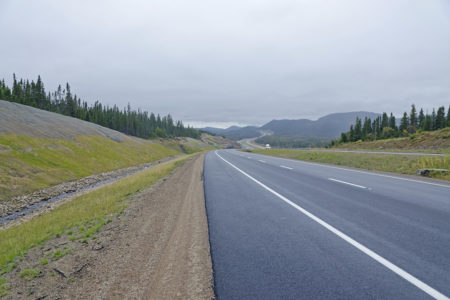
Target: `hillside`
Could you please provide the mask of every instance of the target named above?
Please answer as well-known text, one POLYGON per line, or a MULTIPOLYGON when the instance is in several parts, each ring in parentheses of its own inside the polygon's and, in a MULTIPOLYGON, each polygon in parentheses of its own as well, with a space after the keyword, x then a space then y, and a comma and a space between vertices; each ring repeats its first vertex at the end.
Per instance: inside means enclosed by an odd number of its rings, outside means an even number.
POLYGON ((63 182, 73 180, 94 174, 127 167, 159 160, 163 158, 210 148, 212 147, 198 140, 185 138, 151 141, 129 136, 116 131, 92 123, 23 105, 0 100, 0 203, 16 196, 31 192, 63 182))
POLYGON ((378 150, 401 151, 433 152, 436 153, 450 153, 450 127, 448 127, 443 129, 434 131, 426 131, 413 134, 408 137, 387 139, 361 142, 363 141, 342 144, 332 148, 334 149, 357 150, 378 150))
POLYGON ((337 137, 351 125, 357 117, 364 119, 364 117, 374 118, 380 115, 378 114, 370 112, 358 111, 360 112, 335 113, 324 116, 315 121, 306 119, 288 120, 273 120, 260 127, 249 126, 245 127, 238 127, 234 126, 226 129, 210 128, 203 128, 204 131, 220 134, 233 139, 251 138, 261 136, 260 131, 268 131, 272 132, 274 136, 280 137, 311 138, 332 139, 337 137))
POLYGON ((207 132, 218 135, 222 135, 234 140, 238 140, 246 138, 250 138, 257 137, 261 135, 260 130, 260 128, 255 126, 248 126, 242 127, 236 126, 232 126, 226 129, 209 127, 203 128, 200 130, 207 132))

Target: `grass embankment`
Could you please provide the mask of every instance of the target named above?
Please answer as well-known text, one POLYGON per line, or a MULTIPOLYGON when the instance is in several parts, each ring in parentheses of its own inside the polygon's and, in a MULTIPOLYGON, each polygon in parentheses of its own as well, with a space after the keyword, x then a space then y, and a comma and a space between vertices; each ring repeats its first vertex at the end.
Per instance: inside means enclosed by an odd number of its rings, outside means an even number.
MULTIPOLYGON (((0 275, 10 271, 15 268, 15 259, 25 254, 28 249, 43 243, 50 238, 64 234, 73 235, 73 240, 80 239, 84 242, 94 234, 113 217, 120 214, 127 206, 124 200, 149 187, 159 179, 166 176, 190 156, 187 156, 159 165, 124 178, 67 202, 50 212, 36 217, 29 221, 6 230, 0 231, 0 275)), ((71 249, 66 249, 64 253, 55 252, 51 259, 58 259, 71 249)), ((7 289, 5 280, 0 277, 0 296, 3 289, 7 289)))
POLYGON ((90 175, 158 160, 165 157, 181 154, 180 148, 169 148, 159 144, 136 139, 132 139, 121 142, 117 142, 104 137, 94 136, 81 136, 73 140, 35 138, 11 134, 0 134, 0 202, 10 199, 15 196, 25 194, 66 181, 77 179, 90 175))
POLYGON ((196 139, 183 137, 180 137, 176 138, 167 140, 161 139, 159 140, 163 145, 167 147, 175 150, 178 151, 180 150, 182 145, 184 152, 184 153, 189 154, 210 150, 212 150, 216 149, 216 148, 208 144, 196 139))
MULTIPOLYGON (((347 153, 319 151, 291 150, 286 149, 280 150, 273 149, 271 150, 252 150, 252 152, 292 159, 314 162, 327 163, 337 165, 359 168, 368 170, 389 172, 414 175, 417 169, 431 168, 436 169, 449 169, 450 163, 450 156, 422 156, 383 154, 361 153, 347 153)), ((438 174, 432 174, 433 177, 443 179, 450 180, 450 175, 447 173, 446 175, 438 174)))
POLYGON ((341 144, 331 149, 361 150, 389 151, 400 152, 419 152, 442 153, 450 154, 450 127, 448 127, 443 129, 429 132, 419 132, 412 134, 408 137, 387 139, 381 140, 361 142, 363 141, 341 144))

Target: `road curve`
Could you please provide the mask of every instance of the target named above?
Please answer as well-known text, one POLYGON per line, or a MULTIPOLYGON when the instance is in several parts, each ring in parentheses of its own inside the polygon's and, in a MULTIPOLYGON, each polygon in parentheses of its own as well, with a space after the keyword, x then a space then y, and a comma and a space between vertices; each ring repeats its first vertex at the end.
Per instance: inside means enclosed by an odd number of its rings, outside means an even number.
POLYGON ((450 185, 440 182, 343 168, 234 151, 223 151, 209 152, 205 159, 205 191, 215 283, 215 291, 218 299, 441 299, 447 299, 450 294, 450 185))

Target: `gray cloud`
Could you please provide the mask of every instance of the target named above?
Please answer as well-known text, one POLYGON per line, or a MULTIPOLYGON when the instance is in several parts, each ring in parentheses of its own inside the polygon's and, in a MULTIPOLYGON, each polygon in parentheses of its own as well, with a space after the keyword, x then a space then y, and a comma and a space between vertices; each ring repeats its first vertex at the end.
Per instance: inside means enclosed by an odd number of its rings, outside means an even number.
POLYGON ((450 4, 444 0, 417 1, 405 0, 278 1, 272 0, 206 1, 46 1, 2 0, 0 4, 0 26, 2 34, 0 77, 10 80, 13 71, 20 77, 34 78, 40 73, 50 90, 60 83, 69 82, 81 99, 125 106, 130 101, 133 106, 165 114, 170 112, 177 118, 190 122, 236 122, 246 124, 261 124, 274 118, 316 118, 328 113, 361 110, 393 112, 398 115, 412 103, 426 109, 450 103, 450 4))

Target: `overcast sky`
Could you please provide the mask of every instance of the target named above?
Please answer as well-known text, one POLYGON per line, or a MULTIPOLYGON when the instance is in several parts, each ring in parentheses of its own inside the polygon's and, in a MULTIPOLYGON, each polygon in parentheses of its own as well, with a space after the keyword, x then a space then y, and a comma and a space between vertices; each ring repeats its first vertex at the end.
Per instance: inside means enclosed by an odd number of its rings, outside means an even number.
POLYGON ((426 109, 450 104, 450 0, 338 0, 334 1, 224 0, 98 1, 50 1, 0 0, 0 76, 10 83, 13 73, 22 78, 35 79, 39 73, 50 90, 55 89, 58 83, 70 82, 73 92, 88 102, 99 100, 105 104, 125 106, 129 101, 133 107, 164 114, 171 113, 175 118, 191 124, 206 124, 212 121, 221 126, 235 123, 260 125, 272 119, 317 118, 329 113, 363 110, 377 112, 388 111, 399 115, 413 103, 426 109))

